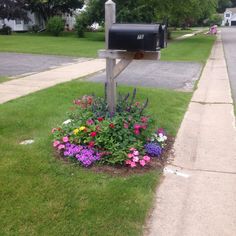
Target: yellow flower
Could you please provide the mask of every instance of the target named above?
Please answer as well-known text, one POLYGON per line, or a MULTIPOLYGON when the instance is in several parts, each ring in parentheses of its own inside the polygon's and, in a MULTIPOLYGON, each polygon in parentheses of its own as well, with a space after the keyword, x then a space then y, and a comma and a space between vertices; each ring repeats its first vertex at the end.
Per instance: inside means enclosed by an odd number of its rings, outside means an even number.
POLYGON ((77 128, 73 130, 73 132, 75 135, 78 134, 79 130, 78 128, 77 128))
POLYGON ((81 126, 79 129, 79 131, 83 131, 86 127, 85 126, 81 126))

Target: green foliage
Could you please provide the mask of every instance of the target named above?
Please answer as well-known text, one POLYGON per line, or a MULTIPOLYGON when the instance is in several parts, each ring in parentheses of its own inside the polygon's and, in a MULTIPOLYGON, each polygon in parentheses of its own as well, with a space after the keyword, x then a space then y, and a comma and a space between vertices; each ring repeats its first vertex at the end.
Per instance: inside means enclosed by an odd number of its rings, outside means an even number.
POLYGON ((131 147, 141 151, 144 149, 144 145, 150 133, 150 127, 151 121, 150 117, 145 116, 144 110, 147 106, 147 100, 142 104, 135 101, 136 95, 136 89, 135 89, 131 98, 129 100, 129 94, 123 97, 121 94, 117 104, 117 110, 115 114, 109 114, 108 107, 106 100, 100 97, 84 96, 74 102, 76 105, 73 110, 69 115, 69 119, 64 122, 61 126, 53 129, 54 141, 61 142, 65 136, 69 138, 70 142, 77 145, 86 145, 89 147, 93 147, 102 152, 101 162, 112 164, 124 164, 124 161, 127 160, 127 155, 131 147))
POLYGON ((3 26, 1 30, 0 28, 0 35, 11 35, 12 34, 12 30, 11 27, 4 25, 3 26))
POLYGON ((64 29, 64 22, 60 16, 54 16, 50 18, 49 19, 47 23, 47 28, 46 26, 47 31, 51 33, 54 36, 59 36, 59 35, 64 29))
POLYGON ((84 13, 81 13, 78 17, 77 15, 75 28, 76 30, 77 36, 81 38, 82 37, 84 37, 86 28, 87 28, 88 23, 87 14, 83 12, 84 13))
POLYGON ((61 15, 63 13, 67 13, 72 14, 74 9, 81 8, 83 5, 84 1, 82 0, 35 0, 25 0, 26 4, 26 9, 30 10, 32 12, 36 13, 46 21, 44 22, 47 22, 49 18, 57 15, 61 15))
POLYGON ((216 14, 214 16, 213 14, 207 22, 208 26, 215 25, 216 25, 220 26, 222 23, 222 17, 220 15, 216 14))

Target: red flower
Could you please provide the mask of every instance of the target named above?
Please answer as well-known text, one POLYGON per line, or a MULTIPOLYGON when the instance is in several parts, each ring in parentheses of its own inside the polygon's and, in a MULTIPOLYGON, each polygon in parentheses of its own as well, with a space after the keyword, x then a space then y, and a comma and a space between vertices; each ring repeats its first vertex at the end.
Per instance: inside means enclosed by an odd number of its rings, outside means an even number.
POLYGON ((94 141, 90 141, 88 146, 91 148, 94 147, 95 143, 94 141))
POLYGON ((96 119, 100 122, 104 120, 104 118, 103 117, 99 117, 96 119))
POLYGON ((115 125, 112 123, 110 123, 109 126, 111 128, 115 128, 115 125))
POLYGON ((90 135, 91 137, 95 137, 97 134, 97 132, 91 132, 90 135))

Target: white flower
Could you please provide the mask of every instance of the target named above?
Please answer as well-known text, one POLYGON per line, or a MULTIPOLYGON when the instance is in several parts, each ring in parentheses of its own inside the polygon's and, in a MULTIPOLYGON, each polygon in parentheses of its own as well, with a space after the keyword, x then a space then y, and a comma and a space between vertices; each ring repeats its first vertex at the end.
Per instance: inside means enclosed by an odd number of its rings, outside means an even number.
POLYGON ((65 121, 61 124, 67 124, 71 123, 71 121, 73 120, 69 119, 65 121))
POLYGON ((161 133, 160 133, 158 138, 157 139, 158 142, 163 142, 167 140, 167 136, 166 136, 161 133))

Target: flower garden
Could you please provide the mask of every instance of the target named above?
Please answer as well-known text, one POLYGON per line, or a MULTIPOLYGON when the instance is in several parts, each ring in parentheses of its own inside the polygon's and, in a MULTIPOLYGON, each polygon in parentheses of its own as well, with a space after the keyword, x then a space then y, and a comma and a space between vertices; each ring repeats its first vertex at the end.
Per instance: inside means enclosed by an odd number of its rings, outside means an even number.
POLYGON ((67 116, 68 119, 63 122, 60 126, 52 129, 53 139, 53 145, 61 157, 76 162, 85 167, 89 167, 93 165, 103 165, 122 166, 132 168, 143 168, 150 165, 153 160, 160 159, 165 148, 167 139, 164 129, 157 127, 153 127, 153 122, 151 114, 147 114, 145 109, 148 105, 148 98, 143 104, 136 100, 136 90, 135 88, 131 96, 129 93, 125 96, 120 94, 118 100, 115 114, 110 114, 108 110, 108 106, 105 99, 100 97, 85 95, 82 98, 74 100, 74 104, 67 116))

